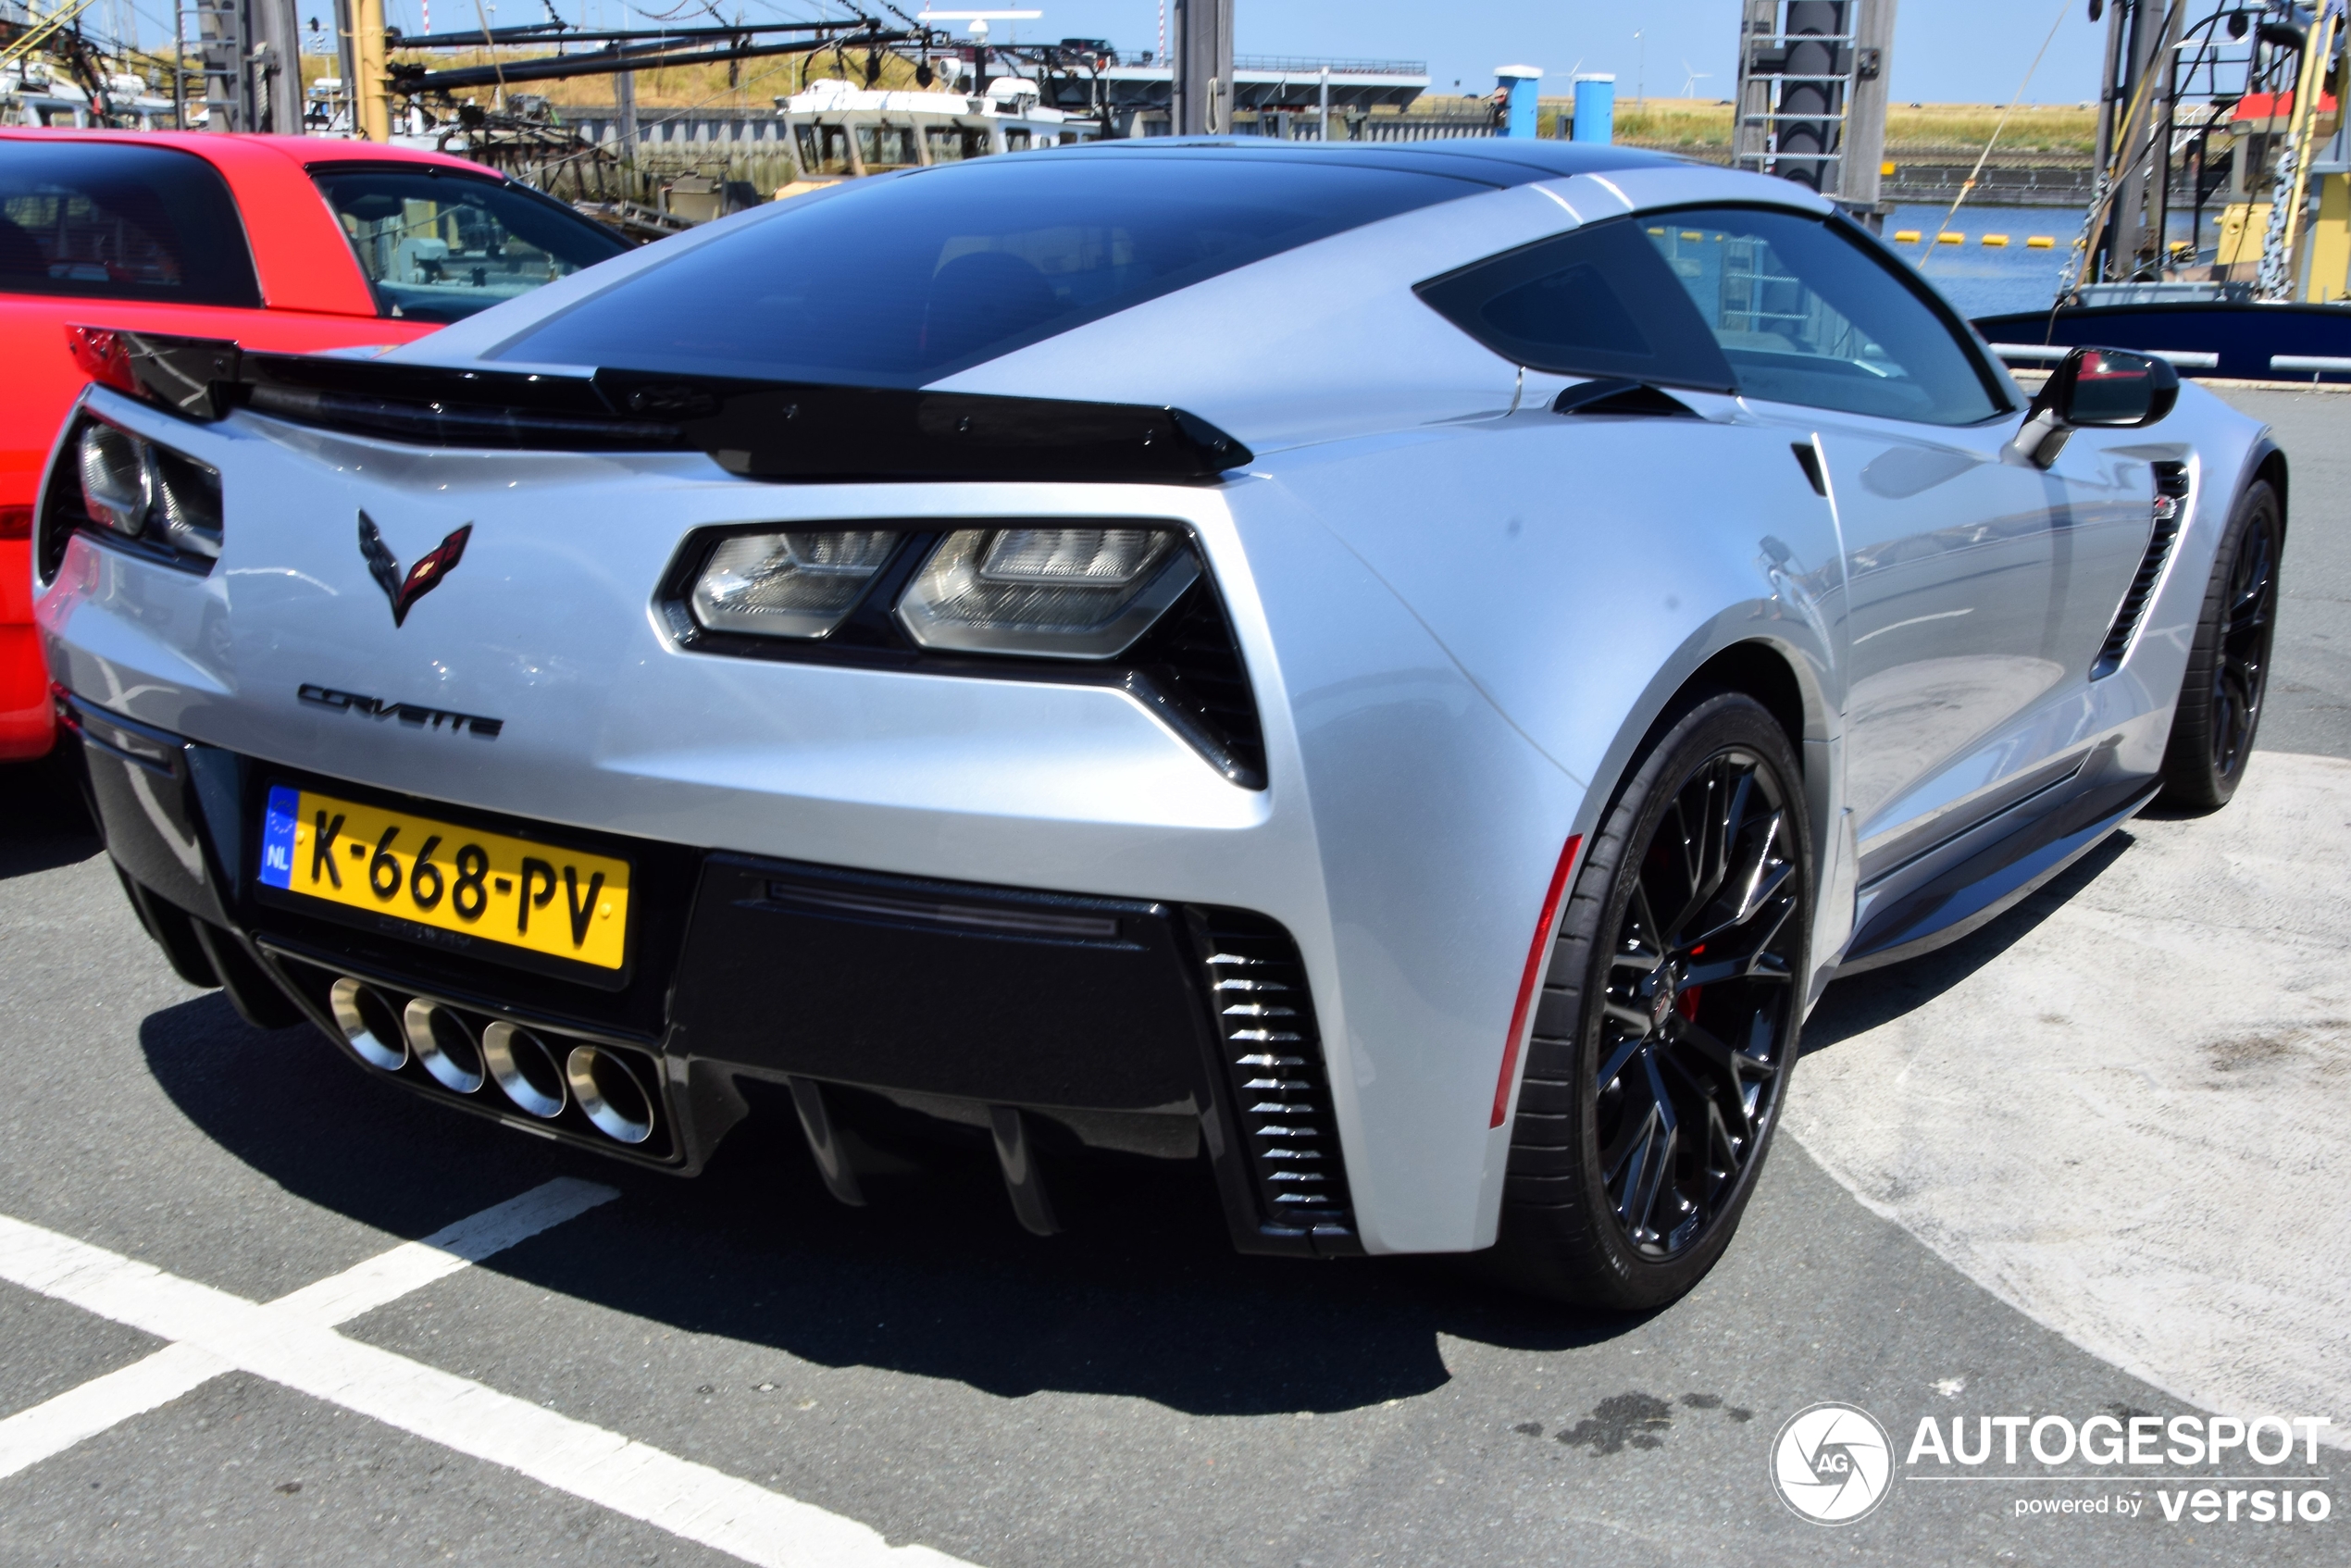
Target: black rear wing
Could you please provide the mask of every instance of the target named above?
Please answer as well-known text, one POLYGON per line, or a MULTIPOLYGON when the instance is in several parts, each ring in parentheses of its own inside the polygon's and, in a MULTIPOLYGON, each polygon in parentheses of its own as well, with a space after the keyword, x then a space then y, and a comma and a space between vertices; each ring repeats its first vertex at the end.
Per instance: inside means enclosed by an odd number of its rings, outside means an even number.
POLYGON ((188 420, 215 421, 240 408, 296 423, 408 444, 453 448, 629 453, 702 451, 731 474, 768 481, 986 479, 1204 483, 1254 460, 1247 447, 1205 421, 1174 407, 679 375, 605 368, 577 376, 466 369, 330 356, 246 352, 233 342, 74 328, 76 356, 93 380, 150 401, 188 420))

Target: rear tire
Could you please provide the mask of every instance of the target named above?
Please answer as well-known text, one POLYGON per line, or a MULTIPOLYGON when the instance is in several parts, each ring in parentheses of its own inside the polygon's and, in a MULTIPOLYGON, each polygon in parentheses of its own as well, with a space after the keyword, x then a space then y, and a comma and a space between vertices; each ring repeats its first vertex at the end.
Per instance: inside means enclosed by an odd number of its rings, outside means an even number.
POLYGON ((1723 693, 1698 699, 1648 744, 1586 852, 1545 975, 1515 1120, 1494 1264, 1511 1282, 1553 1299, 1624 1311, 1660 1308, 1687 1292, 1719 1259, 1735 1228, 1775 1127, 1797 1043, 1811 908, 1812 860, 1797 759, 1778 721, 1748 696, 1723 693))
POLYGON ((2271 485, 2256 480, 2238 503, 2215 558, 2179 699, 2161 774, 2165 803, 2204 813, 2227 804, 2242 781, 2264 705, 2275 627, 2283 537, 2282 507, 2271 485))

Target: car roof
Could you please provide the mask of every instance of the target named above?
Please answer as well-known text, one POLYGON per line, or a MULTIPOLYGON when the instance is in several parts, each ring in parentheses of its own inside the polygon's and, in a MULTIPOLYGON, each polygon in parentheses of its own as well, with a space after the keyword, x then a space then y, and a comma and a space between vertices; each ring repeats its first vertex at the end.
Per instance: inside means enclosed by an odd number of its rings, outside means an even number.
POLYGON ((1172 156, 1311 162, 1420 171, 1499 187, 1631 168, 1688 167, 1690 159, 1617 145, 1529 138, 1480 137, 1413 142, 1287 142, 1261 137, 1195 136, 1101 139, 1047 150, 1055 157, 1172 156))
POLYGON ((0 127, 0 139, 129 143, 176 149, 209 157, 208 150, 221 148, 224 143, 269 148, 305 167, 351 163, 429 165, 498 179, 504 177, 484 166, 441 152, 354 140, 250 133, 57 127, 0 127))

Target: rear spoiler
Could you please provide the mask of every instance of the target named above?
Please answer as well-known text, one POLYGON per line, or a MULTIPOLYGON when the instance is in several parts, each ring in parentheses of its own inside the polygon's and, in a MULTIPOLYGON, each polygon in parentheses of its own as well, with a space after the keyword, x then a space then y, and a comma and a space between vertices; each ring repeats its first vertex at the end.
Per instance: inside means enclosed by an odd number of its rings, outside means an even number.
POLYGON ((234 342, 68 327, 74 357, 91 379, 194 421, 215 421, 240 408, 317 428, 421 446, 607 453, 703 452, 730 473, 768 481, 999 479, 1205 483, 1254 460, 1249 448, 1203 420, 1171 407, 600 369, 580 377, 442 367, 327 356, 245 352, 234 342))

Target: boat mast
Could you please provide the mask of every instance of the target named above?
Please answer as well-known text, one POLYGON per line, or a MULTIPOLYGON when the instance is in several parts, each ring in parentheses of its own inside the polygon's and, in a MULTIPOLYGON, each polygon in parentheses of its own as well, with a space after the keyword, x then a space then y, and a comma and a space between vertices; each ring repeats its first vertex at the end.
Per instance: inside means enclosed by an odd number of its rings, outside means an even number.
MULTIPOLYGON (((2102 177, 2092 217, 2087 250, 2077 282, 2162 278, 2166 261, 2165 231, 2176 97, 2176 56, 2186 20, 2187 0, 2171 0, 2158 14, 2156 0, 2111 0, 2099 109, 2096 166, 2102 177)), ((2093 0, 2094 20, 2101 7, 2093 0)))
POLYGON ((2256 288, 2258 298, 2281 302, 2294 297, 2295 247, 2307 190, 2307 178, 2325 82, 2344 14, 2343 0, 2332 0, 2307 36, 2297 59, 2291 118, 2276 167, 2272 203, 2256 288))
MULTIPOLYGON (((2343 106, 2351 101, 2351 48, 2344 48, 2334 87, 2337 103, 2337 129, 2330 144, 2314 155, 2309 171, 2319 181, 2320 197, 2309 242, 2310 264, 2303 299, 2314 302, 2340 301, 2351 296, 2351 129, 2346 129, 2343 106)), ((2348 24, 2338 10, 2337 40, 2343 40, 2348 24)))

